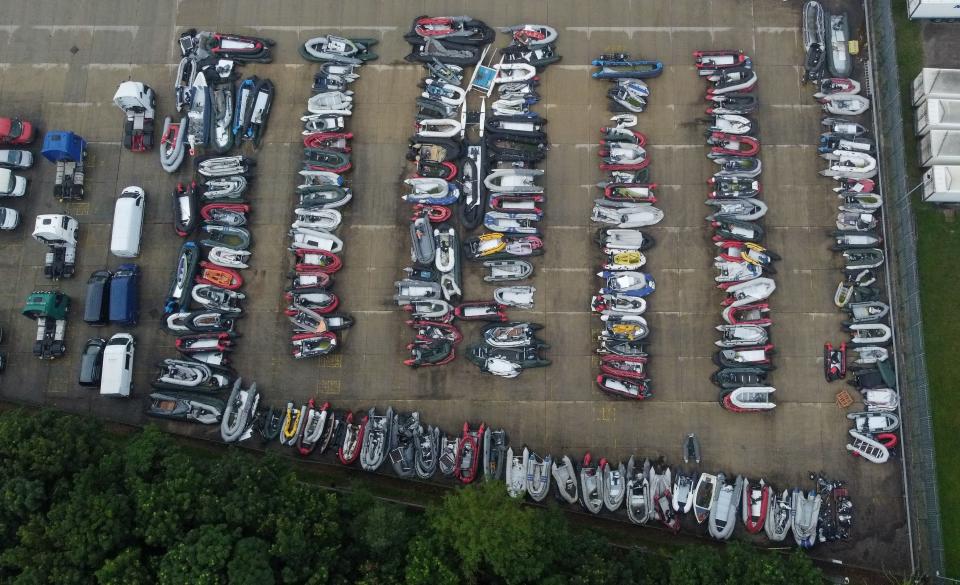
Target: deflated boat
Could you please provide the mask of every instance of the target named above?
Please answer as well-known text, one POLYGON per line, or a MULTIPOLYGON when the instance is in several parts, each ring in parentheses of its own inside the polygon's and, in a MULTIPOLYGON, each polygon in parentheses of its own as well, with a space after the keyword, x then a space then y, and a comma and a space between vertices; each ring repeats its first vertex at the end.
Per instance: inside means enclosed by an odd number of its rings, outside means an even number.
POLYGON ((713 505, 709 513, 708 531, 711 536, 718 540, 727 540, 733 533, 737 520, 737 512, 741 501, 744 479, 739 475, 733 484, 726 483, 726 477, 722 473, 717 476, 718 488, 715 492, 713 505))
POLYGON ((347 414, 343 427, 343 436, 338 447, 337 456, 340 462, 344 465, 351 465, 357 460, 360 454, 365 430, 368 418, 365 414, 358 424, 354 422, 354 413, 351 412, 347 414))
POLYGON ((711 517, 718 491, 718 483, 720 477, 710 474, 702 473, 699 478, 696 485, 693 496, 694 504, 694 513, 698 524, 702 524, 706 520, 711 517))
POLYGON ((603 503, 607 510, 611 512, 616 512, 622 505, 625 497, 627 476, 626 469, 622 462, 615 468, 605 461, 601 470, 603 482, 603 503))
POLYGON ((644 525, 652 515, 652 497, 649 480, 650 468, 650 461, 645 459, 641 467, 636 467, 635 459, 632 455, 628 462, 626 474, 627 480, 625 502, 628 517, 632 523, 644 525))
POLYGON ((255 383, 245 390, 241 386, 242 379, 238 378, 235 382, 225 407, 221 421, 221 437, 224 442, 229 443, 241 441, 249 437, 251 433, 259 398, 255 383))
POLYGON ((363 440, 360 455, 361 466, 366 471, 376 471, 382 464, 386 458, 394 413, 392 407, 383 415, 377 415, 375 408, 371 408, 367 415, 366 425, 363 434, 363 440))
POLYGON ((525 446, 521 453, 515 455, 512 447, 507 450, 505 478, 508 494, 513 498, 523 497, 526 492, 526 470, 528 461, 529 451, 525 446))
POLYGON ((821 496, 812 488, 806 495, 801 489, 794 489, 792 502, 793 516, 792 528, 797 545, 803 548, 812 548, 816 541, 817 527, 821 502, 821 496))
POLYGON ((592 457, 589 452, 584 455, 583 463, 580 470, 580 480, 581 502, 586 510, 594 514, 599 513, 603 507, 604 494, 603 489, 604 488, 600 469, 600 465, 604 464, 606 460, 601 460, 599 464, 592 465, 592 457))
POLYGON ((578 500, 578 488, 577 473, 573 463, 567 455, 564 455, 553 464, 552 474, 557 486, 557 490, 560 496, 566 501, 571 504, 575 504, 578 500))
POLYGON ((526 474, 526 491, 533 500, 539 502, 544 500, 550 490, 550 480, 553 464, 551 455, 541 457, 535 452, 530 452, 527 459, 526 474))
POLYGON ((497 481, 504 477, 506 462, 508 442, 508 437, 504 429, 494 430, 489 427, 485 429, 483 436, 483 467, 485 480, 492 481, 497 481))
POLYGON ((224 401, 215 397, 192 392, 172 391, 153 392, 149 396, 149 403, 146 414, 154 417, 193 422, 209 425, 219 423, 226 406, 224 401))

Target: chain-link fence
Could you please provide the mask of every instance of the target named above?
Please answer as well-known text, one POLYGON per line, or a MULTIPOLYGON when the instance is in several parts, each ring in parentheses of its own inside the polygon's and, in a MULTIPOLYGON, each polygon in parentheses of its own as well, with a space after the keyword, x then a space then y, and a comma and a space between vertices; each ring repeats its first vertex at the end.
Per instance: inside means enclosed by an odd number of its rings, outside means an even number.
POLYGON ((898 76, 894 22, 890 0, 863 0, 867 21, 870 62, 869 82, 874 98, 874 115, 881 156, 881 178, 885 200, 885 217, 887 272, 896 336, 896 366, 901 400, 903 457, 905 461, 905 488, 913 553, 918 571, 931 576, 936 583, 944 573, 944 550, 941 529, 929 387, 925 360, 916 241, 917 235, 910 194, 914 186, 908 184, 900 87, 898 76))

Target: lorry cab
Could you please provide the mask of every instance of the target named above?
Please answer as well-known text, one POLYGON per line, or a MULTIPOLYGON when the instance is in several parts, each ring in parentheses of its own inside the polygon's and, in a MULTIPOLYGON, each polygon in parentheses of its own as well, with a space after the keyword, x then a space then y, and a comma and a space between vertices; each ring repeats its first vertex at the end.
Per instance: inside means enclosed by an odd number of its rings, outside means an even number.
POLYGON ((34 239, 45 243, 49 245, 63 245, 76 246, 76 232, 79 225, 76 219, 66 215, 52 214, 43 214, 37 216, 34 230, 32 235, 34 239))
POLYGON ((144 218, 145 192, 141 187, 131 186, 123 189, 116 202, 113 223, 110 250, 112 254, 119 257, 130 258, 136 257, 139 253, 142 228, 144 218))
POLYGON ((105 396, 118 397, 129 397, 132 387, 133 363, 135 344, 133 336, 127 333, 119 333, 112 336, 104 349, 100 385, 100 394, 105 396))
POLYGON ((111 281, 113 274, 108 270, 97 270, 88 278, 83 319, 88 324, 94 326, 102 326, 108 324, 110 312, 111 281))
POLYGON ((125 148, 135 152, 141 152, 153 149, 154 124, 154 112, 156 104, 156 98, 153 90, 141 82, 125 81, 119 85, 113 99, 115 105, 125 113, 123 144, 125 148))
POLYGON ((27 185, 27 181, 24 177, 14 174, 11 170, 4 168, 0 168, 0 197, 21 197, 26 194, 27 185))
POLYGON ((130 326, 136 325, 139 318, 139 290, 140 270, 136 264, 122 264, 114 273, 110 283, 109 306, 109 320, 112 324, 130 326))

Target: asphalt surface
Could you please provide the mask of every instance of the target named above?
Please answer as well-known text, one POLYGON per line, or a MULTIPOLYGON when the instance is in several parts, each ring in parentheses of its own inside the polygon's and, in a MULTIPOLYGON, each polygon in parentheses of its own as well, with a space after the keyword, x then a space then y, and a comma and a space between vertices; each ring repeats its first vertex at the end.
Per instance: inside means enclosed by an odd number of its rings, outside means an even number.
MULTIPOLYGON (((53 166, 42 160, 30 172, 30 195, 10 204, 25 214, 18 232, 0 234, 0 317, 9 364, 0 381, 0 397, 140 424, 154 361, 174 355, 173 338, 162 329, 161 307, 180 242, 171 226, 169 194, 178 180, 189 180, 188 170, 172 177, 160 170, 157 153, 137 154, 121 149, 122 115, 110 102, 117 83, 131 78, 148 83, 159 93, 158 120, 173 110, 172 87, 179 54, 174 41, 179 30, 193 28, 269 36, 277 41, 272 65, 245 65, 241 72, 274 79, 278 93, 252 191, 254 254, 245 289, 250 298, 234 363, 244 378, 256 381, 267 403, 303 402, 314 396, 339 408, 420 410, 423 420, 455 432, 465 419, 507 429, 513 440, 540 451, 580 458, 585 451, 614 460, 636 454, 679 460, 683 435, 695 431, 703 442, 704 469, 764 478, 778 487, 807 486, 811 470, 847 480, 858 509, 852 542, 817 547, 812 554, 864 566, 901 570, 909 564, 899 462, 877 467, 851 458, 844 449, 848 424, 833 399, 841 384, 826 385, 822 373, 822 343, 843 340, 839 315, 831 303, 841 264, 828 248, 836 202, 815 151, 820 113, 800 79, 799 3, 738 0, 610 1, 598 6, 576 1, 387 3, 372 1, 265 0, 164 2, 117 0, 15 2, 0 13, 0 111, 35 120, 41 130, 71 129, 89 140, 88 197, 81 203, 62 206, 52 197, 53 166), (547 118, 551 149, 546 164, 545 255, 535 261, 536 308, 510 314, 542 323, 553 365, 508 381, 486 376, 463 358, 446 367, 413 371, 400 365, 410 334, 392 300, 393 284, 408 261, 407 205, 400 200, 400 181, 409 171, 403 155, 412 128, 420 69, 401 60, 409 50, 401 37, 417 14, 468 14, 497 26, 539 21, 557 27, 563 61, 542 73, 540 112, 547 118), (695 49, 740 47, 752 56, 761 81, 758 88, 768 246, 782 255, 773 299, 777 411, 762 415, 738 415, 721 410, 709 379, 721 292, 714 288, 704 183, 712 171, 702 137, 704 83, 694 74, 690 54, 695 49), (591 240, 590 209, 596 195, 598 130, 607 120, 605 83, 590 79, 588 62, 600 53, 612 50, 664 61, 666 73, 650 82, 653 97, 637 128, 647 134, 664 222, 649 230, 659 244, 648 253, 648 268, 658 282, 647 315, 653 329, 651 346, 655 399, 641 404, 608 399, 593 386, 596 367, 593 339, 601 324, 587 312, 601 256, 591 240), (379 60, 363 68, 355 90, 353 200, 343 227, 345 269, 337 275, 336 289, 358 324, 345 334, 343 352, 319 361, 294 362, 289 356, 282 292, 291 261, 286 246, 300 156, 300 121, 316 65, 303 62, 296 50, 305 39, 328 32, 379 38, 379 60), (114 197, 130 183, 146 188, 148 204, 140 266, 144 269, 143 320, 132 330, 138 342, 134 398, 110 401, 76 385, 80 348, 87 337, 117 332, 89 327, 80 320, 85 279, 93 270, 122 263, 108 252, 114 197), (17 314, 28 291, 54 286, 69 292, 75 305, 68 332, 69 355, 50 364, 31 357, 34 324, 17 314), (28 237, 36 213, 69 212, 81 222, 80 265, 75 279, 52 284, 42 276, 43 246, 28 237)), ((473 265, 464 274, 467 299, 487 299, 493 291, 473 265)), ((165 423, 172 432, 215 437, 213 429, 165 423)), ((466 343, 476 338, 476 326, 466 325, 466 343)))

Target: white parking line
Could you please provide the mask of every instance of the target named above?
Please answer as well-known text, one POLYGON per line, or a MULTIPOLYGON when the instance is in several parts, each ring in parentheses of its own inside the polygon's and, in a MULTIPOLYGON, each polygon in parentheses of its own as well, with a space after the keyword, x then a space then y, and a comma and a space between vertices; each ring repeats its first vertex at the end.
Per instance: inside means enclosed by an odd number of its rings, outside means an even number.
POLYGON ((91 32, 128 32, 135 36, 138 34, 141 27, 136 25, 35 25, 30 28, 35 30, 46 31, 52 33, 67 31, 82 32, 90 31, 91 32))
POLYGON ((587 33, 588 39, 593 32, 610 33, 622 33, 627 35, 627 37, 632 39, 635 33, 650 33, 665 32, 669 33, 680 32, 706 33, 727 32, 733 30, 733 27, 690 27, 654 26, 642 27, 608 26, 602 26, 598 27, 565 27, 565 30, 572 32, 582 32, 587 33))
POLYGON ((68 102, 53 101, 49 102, 46 102, 45 105, 68 107, 86 108, 93 107, 98 107, 104 104, 106 102, 68 102))
POLYGON ((369 26, 347 25, 323 27, 311 26, 289 25, 260 25, 258 26, 247 26, 243 28, 259 31, 294 32, 300 33, 306 31, 326 31, 334 29, 337 30, 370 30, 384 33, 397 30, 398 26, 369 26))
POLYGON ((764 26, 759 27, 755 27, 755 32, 766 33, 776 33, 793 32, 795 33, 800 31, 800 27, 782 27, 764 26))

